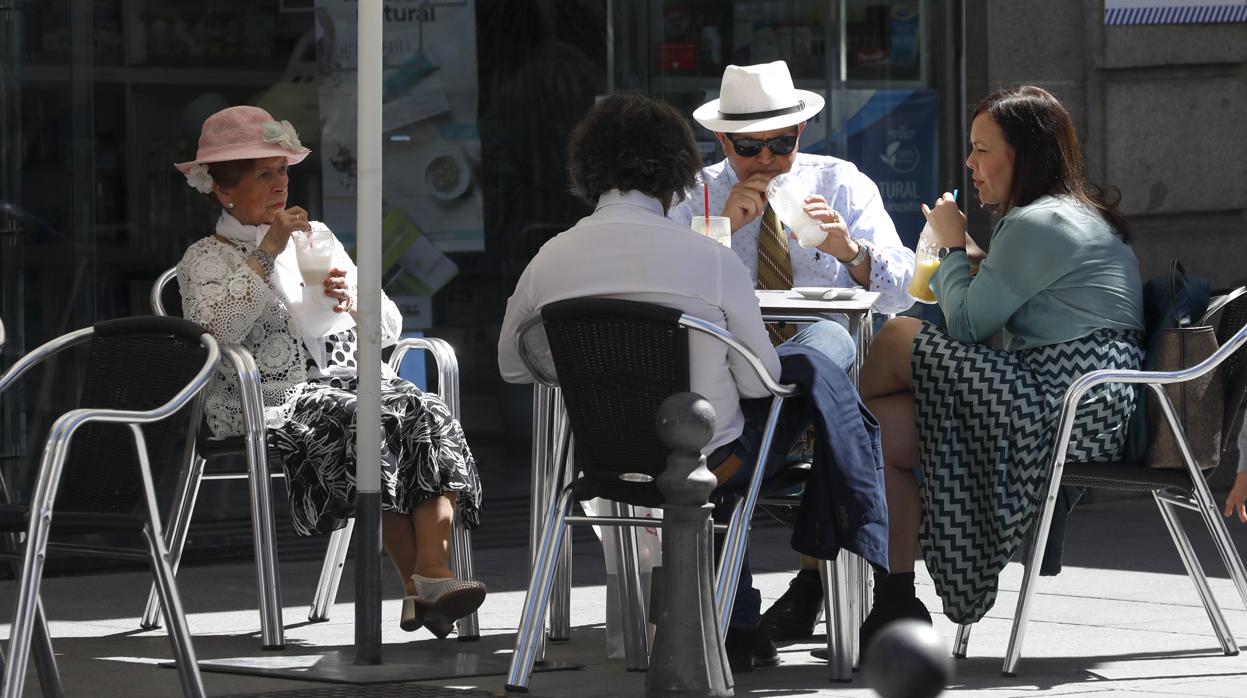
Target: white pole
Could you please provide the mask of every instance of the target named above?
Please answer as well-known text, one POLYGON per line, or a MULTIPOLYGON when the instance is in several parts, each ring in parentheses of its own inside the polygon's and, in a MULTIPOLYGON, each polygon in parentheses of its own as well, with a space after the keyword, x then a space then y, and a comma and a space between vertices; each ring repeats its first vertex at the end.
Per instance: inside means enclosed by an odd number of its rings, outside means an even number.
POLYGON ((357 326, 358 338, 357 360, 358 372, 356 483, 357 491, 356 514, 356 664, 377 664, 381 663, 380 508, 380 382, 381 270, 382 86, 383 0, 358 0, 357 125, 357 264, 359 271, 357 326))

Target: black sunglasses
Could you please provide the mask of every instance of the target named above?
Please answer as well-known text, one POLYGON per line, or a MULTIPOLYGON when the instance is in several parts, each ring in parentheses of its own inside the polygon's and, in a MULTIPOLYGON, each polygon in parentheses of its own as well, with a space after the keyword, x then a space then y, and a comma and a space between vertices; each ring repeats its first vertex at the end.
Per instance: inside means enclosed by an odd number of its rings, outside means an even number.
POLYGON ((798 139, 798 135, 784 135, 765 140, 743 137, 739 138, 727 137, 737 154, 742 157, 756 157, 765 146, 773 155, 781 156, 790 154, 795 148, 798 139))

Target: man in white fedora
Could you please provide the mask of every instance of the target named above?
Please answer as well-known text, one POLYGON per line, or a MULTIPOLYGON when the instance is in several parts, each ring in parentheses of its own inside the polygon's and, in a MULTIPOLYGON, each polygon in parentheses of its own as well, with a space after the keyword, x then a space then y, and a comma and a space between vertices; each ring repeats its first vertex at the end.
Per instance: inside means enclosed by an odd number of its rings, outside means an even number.
MULTIPOLYGON (((726 159, 702 170, 702 184, 709 189, 710 215, 722 215, 731 219, 732 245, 760 288, 814 286, 863 287, 882 294, 874 310, 891 314, 908 308, 914 302, 905 291, 914 269, 914 253, 902 245, 875 183, 847 160, 798 152, 807 121, 823 110, 824 98, 813 92, 795 89, 785 61, 746 66, 728 65, 722 77, 720 96, 695 110, 693 118, 715 134, 726 159), (789 228, 778 221, 766 201, 766 186, 780 173, 793 173, 808 194, 805 211, 819 222, 827 237, 815 247, 801 247, 789 228), (772 248, 787 259, 770 260, 772 248)), ((703 215, 703 192, 696 186, 682 202, 668 213, 676 221, 689 226, 694 215, 703 215)))
MULTIPOLYGON (((905 291, 914 270, 914 253, 903 246, 882 201, 877 185, 851 162, 832 157, 799 153, 799 144, 807 122, 824 108, 823 96, 795 88, 785 61, 725 68, 719 98, 700 106, 692 117, 715 134, 726 159, 701 170, 701 180, 668 215, 677 222, 689 226, 694 215, 703 215, 703 185, 709 192, 709 214, 729 217, 732 231, 731 246, 749 270, 758 290, 807 286, 862 287, 881 294, 874 310, 886 314, 906 310, 914 301, 905 291), (802 247, 788 226, 783 225, 767 202, 767 184, 780 173, 792 173, 804 187, 806 211, 828 235, 816 247, 802 247)), ((814 559, 802 557, 802 569, 785 593, 762 616, 761 625, 777 642, 812 637, 823 594, 814 559)), ((776 343, 792 335, 793 328, 768 326, 776 343)))

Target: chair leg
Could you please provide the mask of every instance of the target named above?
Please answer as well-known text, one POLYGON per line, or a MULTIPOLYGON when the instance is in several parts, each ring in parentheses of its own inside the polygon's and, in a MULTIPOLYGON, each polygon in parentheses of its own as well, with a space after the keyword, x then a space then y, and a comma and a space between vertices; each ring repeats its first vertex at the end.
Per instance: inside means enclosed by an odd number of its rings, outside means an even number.
MULTIPOLYGON (((206 459, 196 455, 191 458, 189 466, 180 474, 172 507, 170 523, 165 533, 166 537, 165 545, 170 554, 170 565, 175 575, 178 570, 200 486, 206 459)), ((144 612, 140 620, 140 627, 146 630, 160 628, 160 611, 158 587, 153 583, 149 592, 144 612)))
POLYGON ((758 452, 760 457, 754 465, 747 491, 736 503, 724 538, 715 581, 715 603, 721 638, 726 636, 740 575, 741 567, 747 546, 750 524, 756 505, 764 472, 765 455, 769 453, 782 407, 783 398, 776 396, 772 401, 758 452))
MULTIPOLYGON (((620 595, 619 600, 625 650, 625 663, 627 671, 644 671, 648 669, 649 645, 647 616, 639 569, 639 558, 635 526, 615 526, 611 528, 618 557, 620 595)), ((634 506, 611 502, 612 515, 630 517, 635 516, 634 506)))
MULTIPOLYGON (((535 573, 544 525, 543 512, 547 511, 546 505, 550 500, 548 492, 549 482, 553 477, 550 450, 552 440, 550 434, 551 414, 554 389, 538 384, 533 388, 533 425, 530 475, 530 511, 528 552, 530 577, 535 573)), ((539 635, 535 656, 539 661, 544 655, 544 638, 539 635)))
POLYGON ((1234 582, 1243 604, 1247 607, 1247 571, 1234 543, 1230 536, 1224 520, 1212 496, 1206 480, 1200 479, 1195 485, 1194 490, 1199 511, 1207 526, 1229 575, 1234 582))
MULTIPOLYGON (((36 607, 32 639, 35 661, 41 689, 44 698, 61 698, 64 693, 46 621, 46 616, 41 600, 36 607)), ((21 549, 16 534, 8 533, 0 537, 5 550, 12 553, 21 549)), ((10 564, 13 579, 20 579, 20 568, 15 561, 10 564)), ((0 486, 5 502, 9 501, 2 477, 0 475, 0 486)), ((3 652, 0 652, 0 672, 3 672, 4 662, 3 652)))
MULTIPOLYGON (((460 579, 471 579, 475 578, 472 554, 470 533, 457 515, 452 532, 451 549, 451 567, 456 577, 460 579)), ((480 640, 478 614, 474 610, 472 614, 458 620, 458 641, 471 641, 480 640)))
POLYGON ((198 698, 206 695, 180 598, 174 579, 174 574, 161 536, 153 534, 151 521, 142 530, 147 541, 150 561, 160 595, 171 644, 184 696, 198 698))
MULTIPOLYGON (((571 620, 570 615, 572 572, 571 567, 573 543, 572 537, 567 536, 555 561, 555 573, 549 608, 549 631, 542 641, 566 641, 570 639, 571 620)), ((553 422, 553 443, 554 465, 556 477, 547 484, 548 492, 544 500, 551 502, 564 485, 574 480, 574 445, 567 416, 559 402, 560 406, 553 422)))
MULTIPOLYGON (((1064 453, 1059 451, 1056 463, 1050 476, 1048 489, 1040 503, 1040 515, 1031 534, 1030 557, 1025 569, 1006 655, 1002 669, 1002 674, 1007 677, 1016 677, 1016 668, 1020 660, 1021 648, 1029 618, 1030 606, 1033 598, 1034 588, 1042 562, 1053 515, 1059 492, 1064 453)), ((1062 411, 1062 423, 1065 427, 1066 414, 1062 411)), ((1068 428, 1063 433, 1068 439, 1068 428)))
POLYGON ((853 675, 853 659, 851 641, 855 633, 854 617, 851 608, 850 597, 855 591, 850 583, 848 569, 853 562, 842 552, 839 561, 819 560, 819 569, 824 591, 824 614, 826 621, 826 637, 830 680, 834 682, 851 682, 853 675))
POLYGON ((348 519, 345 527, 335 530, 331 535, 307 619, 312 623, 328 621, 333 603, 336 599, 342 573, 349 548, 355 521, 353 517, 348 519))
POLYGON ((18 578, 18 591, 11 628, 8 660, 5 665, 2 692, 3 698, 20 698, 23 692, 32 639, 40 605, 39 591, 51 521, 50 496, 45 501, 32 503, 32 517, 20 574, 18 578))
POLYGON ((255 560, 257 571, 257 585, 263 650, 283 649, 284 645, 284 632, 280 583, 276 562, 276 547, 272 501, 272 491, 264 436, 247 438, 247 454, 255 560))
POLYGON ((1205 574, 1182 525, 1172 508, 1173 502, 1166 496, 1154 490, 1153 495, 1159 509, 1188 574, 1198 593, 1224 653, 1228 656, 1238 655, 1239 651, 1226 620, 1211 590, 1205 574))
POLYGON ((573 539, 569 537, 565 540, 555 563, 555 574, 549 608, 549 627, 548 640, 562 642, 570 640, 571 617, 570 598, 572 580, 571 559, 573 539))
POLYGON ((522 612, 514 650, 505 687, 507 691, 526 692, 540 641, 554 577, 555 562, 566 533, 565 520, 569 513, 572 501, 572 491, 568 487, 549 510, 535 561, 522 612))
POLYGON ((956 658, 965 658, 967 655, 968 644, 973 624, 959 624, 953 646, 952 656, 956 658))

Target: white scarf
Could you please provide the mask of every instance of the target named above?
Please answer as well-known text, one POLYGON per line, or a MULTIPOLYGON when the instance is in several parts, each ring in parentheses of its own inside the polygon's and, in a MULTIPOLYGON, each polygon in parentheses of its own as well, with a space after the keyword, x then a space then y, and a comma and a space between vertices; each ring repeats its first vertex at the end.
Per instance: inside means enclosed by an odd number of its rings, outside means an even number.
MULTIPOLYGON (((327 305, 318 289, 309 290, 306 297, 293 243, 291 241, 276 258, 273 272, 268 281, 285 302, 309 355, 322 371, 327 370, 327 358, 325 350, 325 336, 355 327, 355 321, 350 313, 334 313, 327 305)), ((269 224, 251 225, 243 224, 226 211, 222 211, 214 232, 225 238, 258 247, 269 229, 269 224)), ((348 276, 354 272, 354 264, 335 237, 334 266, 348 270, 348 276)))

